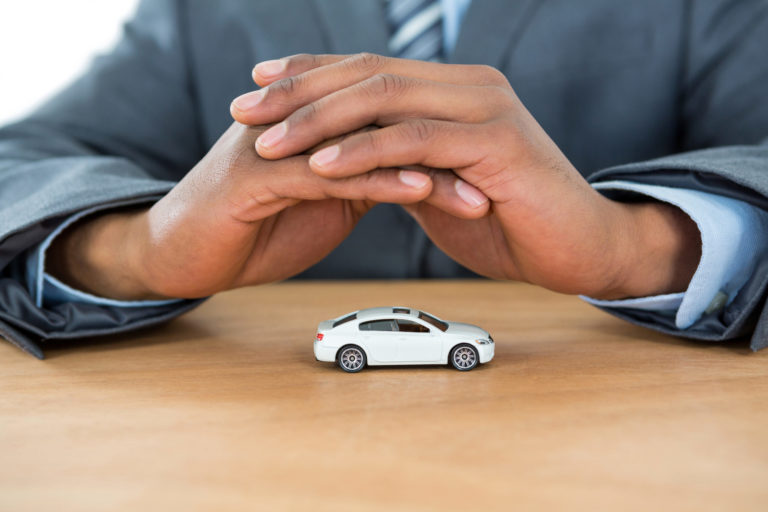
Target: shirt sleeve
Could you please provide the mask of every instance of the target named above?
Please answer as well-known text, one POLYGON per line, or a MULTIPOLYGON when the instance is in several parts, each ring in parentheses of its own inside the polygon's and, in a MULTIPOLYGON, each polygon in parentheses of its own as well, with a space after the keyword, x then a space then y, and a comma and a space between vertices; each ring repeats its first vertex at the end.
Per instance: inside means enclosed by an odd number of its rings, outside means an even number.
POLYGON ((183 302, 183 299, 149 301, 124 301, 105 298, 90 294, 71 287, 45 272, 45 259, 47 250, 55 239, 68 227, 79 220, 102 209, 101 207, 95 207, 77 213, 69 217, 60 225, 41 243, 29 251, 26 260, 26 280, 29 292, 38 307, 49 306, 69 302, 75 302, 98 305, 132 308, 170 305, 183 302))
POLYGON ((768 213, 745 202, 701 191, 622 181, 610 181, 592 184, 594 188, 607 195, 620 191, 643 195, 677 206, 695 222, 701 234, 701 260, 686 291, 681 293, 608 301, 582 297, 586 301, 597 306, 611 308, 632 308, 667 313, 674 317, 676 327, 681 330, 689 329, 706 313, 715 312, 729 305, 751 276, 758 261, 768 251, 768 213))

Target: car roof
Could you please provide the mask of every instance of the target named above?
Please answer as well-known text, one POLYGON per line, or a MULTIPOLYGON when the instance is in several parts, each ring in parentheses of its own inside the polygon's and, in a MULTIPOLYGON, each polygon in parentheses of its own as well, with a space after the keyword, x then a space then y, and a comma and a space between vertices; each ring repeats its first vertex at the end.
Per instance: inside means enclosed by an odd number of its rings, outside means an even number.
POLYGON ((357 319, 361 321, 384 317, 388 317, 392 318, 397 317, 409 316, 413 317, 418 316, 419 310, 411 308, 394 306, 396 307, 379 307, 364 309, 357 312, 357 319), (393 309, 401 309, 408 310, 410 313, 394 313, 393 309))

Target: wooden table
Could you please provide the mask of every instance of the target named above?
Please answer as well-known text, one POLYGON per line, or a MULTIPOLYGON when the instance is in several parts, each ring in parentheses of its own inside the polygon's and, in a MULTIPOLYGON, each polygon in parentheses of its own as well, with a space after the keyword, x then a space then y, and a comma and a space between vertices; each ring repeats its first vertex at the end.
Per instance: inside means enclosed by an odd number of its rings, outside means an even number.
POLYGON ((752 354, 743 343, 724 346, 690 343, 629 325, 572 298, 516 283, 470 282, 410 282, 288 283, 224 293, 185 317, 160 328, 129 335, 74 344, 49 352, 47 361, 39 362, 4 343, 0 345, 0 511, 296 510, 327 511, 394 510, 693 510, 768 511, 768 351, 752 354), (332 364, 315 362, 312 349, 317 322, 357 309, 377 305, 408 305, 487 328, 498 342, 494 361, 465 374, 446 367, 370 368, 358 374, 345 374, 332 364))

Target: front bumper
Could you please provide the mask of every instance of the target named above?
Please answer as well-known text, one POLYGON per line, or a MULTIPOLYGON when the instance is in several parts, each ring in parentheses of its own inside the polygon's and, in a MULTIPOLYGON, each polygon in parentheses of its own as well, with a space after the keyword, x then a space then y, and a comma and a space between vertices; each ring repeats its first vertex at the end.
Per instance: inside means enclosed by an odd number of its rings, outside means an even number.
POLYGON ((476 344, 475 347, 477 348, 479 356, 479 363, 486 363, 492 360, 495 354, 495 343, 484 345, 480 345, 476 344))

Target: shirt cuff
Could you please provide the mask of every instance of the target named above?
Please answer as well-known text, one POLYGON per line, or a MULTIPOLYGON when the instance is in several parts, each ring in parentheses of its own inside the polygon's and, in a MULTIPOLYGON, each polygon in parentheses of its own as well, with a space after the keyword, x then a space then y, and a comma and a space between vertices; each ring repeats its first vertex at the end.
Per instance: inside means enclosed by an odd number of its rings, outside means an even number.
POLYGON ((185 301, 181 299, 136 301, 126 301, 104 298, 81 291, 71 287, 45 272, 45 262, 46 252, 55 238, 63 232, 69 226, 88 215, 106 209, 103 205, 76 213, 69 217, 60 225, 39 245, 28 252, 26 263, 26 280, 29 293, 33 298, 37 307, 42 308, 44 305, 48 307, 67 302, 75 302, 107 306, 135 308, 171 305, 185 301))
POLYGON ((686 291, 682 293, 609 301, 581 297, 591 304, 602 307, 631 308, 674 313, 676 328, 683 330, 689 328, 705 314, 715 312, 730 304, 750 277, 759 259, 768 249, 768 213, 745 202, 700 191, 621 181, 610 181, 592 184, 594 188, 604 193, 611 191, 626 191, 651 197, 678 207, 696 223, 702 236, 701 260, 686 291))

